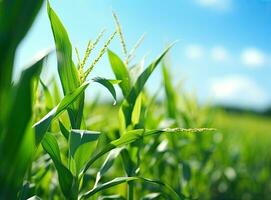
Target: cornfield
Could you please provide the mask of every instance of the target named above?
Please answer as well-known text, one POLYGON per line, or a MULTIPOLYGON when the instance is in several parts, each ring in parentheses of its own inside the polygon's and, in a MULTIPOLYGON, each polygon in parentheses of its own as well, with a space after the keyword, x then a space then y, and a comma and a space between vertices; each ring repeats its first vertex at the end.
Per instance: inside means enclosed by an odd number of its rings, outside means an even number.
POLYGON ((257 150, 249 152, 246 150, 254 140, 254 136, 248 132, 249 128, 238 124, 238 118, 233 122, 229 116, 222 111, 206 105, 200 105, 195 97, 182 92, 172 81, 172 76, 167 58, 169 51, 174 51, 175 42, 166 47, 151 63, 145 66, 144 58, 134 62, 134 57, 144 38, 142 36, 130 51, 127 47, 124 32, 116 13, 113 13, 112 22, 115 21, 115 28, 94 58, 90 61, 90 56, 107 33, 103 29, 95 40, 90 40, 83 55, 71 44, 68 33, 59 17, 47 1, 47 11, 56 48, 44 52, 34 59, 32 63, 22 72, 18 81, 13 84, 12 77, 14 58, 17 47, 31 26, 43 2, 42 0, 29 0, 22 2, 5 0, 0 2, 0 52, 1 56, 0 65, 1 84, 0 89, 0 199, 97 199, 101 200, 112 199, 145 199, 268 199, 271 189, 271 157, 269 153, 270 142, 264 139, 270 129, 269 121, 261 122, 263 126, 257 131, 263 133, 263 141, 253 144, 257 150), (52 53, 56 53, 59 84, 56 79, 47 84, 41 78, 42 70, 47 64, 46 60, 52 53), (112 97, 112 102, 108 103, 101 102, 99 98, 87 99, 85 95, 87 88, 95 87, 99 83, 112 97), (157 92, 151 95, 145 85, 154 71, 161 66, 163 82, 157 92), (109 60, 110 66, 104 66, 106 70, 112 70, 114 77, 92 76, 92 70, 104 55, 109 60), (111 40, 118 40, 123 55, 117 55, 110 47, 111 40), (247 134, 244 140, 231 133, 239 129, 231 124, 235 123, 247 134), (158 97, 160 93, 164 94, 162 101, 158 97), (117 96, 116 87, 122 92, 117 96), (243 148, 232 150, 236 145, 243 148), (12 24, 18 24, 15 30, 12 24), (73 54, 77 59, 73 61, 73 54), (91 64, 87 65, 89 59, 91 64))

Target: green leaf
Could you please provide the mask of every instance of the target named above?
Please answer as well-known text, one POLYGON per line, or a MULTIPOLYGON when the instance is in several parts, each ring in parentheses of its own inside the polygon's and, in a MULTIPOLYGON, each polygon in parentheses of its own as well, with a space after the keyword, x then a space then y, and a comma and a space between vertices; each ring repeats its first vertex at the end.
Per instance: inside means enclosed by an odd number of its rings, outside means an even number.
POLYGON ((116 178, 110 181, 97 186, 88 192, 83 195, 80 199, 85 199, 89 198, 94 195, 94 194, 98 192, 112 187, 120 184, 128 182, 134 180, 138 179, 134 177, 119 177, 117 178, 116 178))
MULTIPOLYGON (((72 48, 67 32, 61 22, 58 16, 50 6, 49 1, 47 1, 47 10, 51 25, 52 30, 54 37, 56 47, 57 55, 58 67, 58 71, 61 83, 63 90, 65 96, 73 92, 79 87, 81 83, 80 81, 78 72, 72 60, 72 48)), ((80 127, 83 115, 84 94, 82 94, 80 98, 71 105, 69 110, 68 110, 71 123, 72 127, 76 129, 80 127)))
POLYGON ((94 148, 94 146, 93 142, 98 140, 99 136, 100 136, 100 132, 92 131, 80 130, 76 130, 72 129, 70 134, 69 147, 70 165, 69 167, 74 174, 78 175, 81 169, 91 155, 94 148))
POLYGON ((118 84, 122 82, 123 81, 119 80, 114 79, 116 80, 112 79, 108 79, 108 81, 114 85, 114 84, 118 84))
POLYGON ((96 141, 99 137, 100 136, 100 132, 94 131, 82 130, 78 130, 72 129, 71 132, 69 144, 69 148, 71 156, 74 156, 76 152, 77 149, 82 145, 86 143, 93 142, 91 141, 96 141))
POLYGON ((14 60, 16 49, 19 44, 26 34, 30 28, 43 3, 43 0, 33 0, 23 1, 11 0, 5 1, 1 0, 0 3, 0 53, 1 57, 0 62, 0 78, 1 82, 0 87, 0 105, 6 105, 1 109, 0 118, 0 130, 5 126, 6 114, 8 114, 8 108, 7 103, 9 95, 11 91, 12 79, 12 74, 13 70, 14 60), (14 27, 16 24, 16 28, 14 27))
POLYGON ((143 71, 144 69, 145 58, 144 57, 141 61, 135 64, 129 68, 129 74, 131 78, 132 84, 136 84, 135 83, 137 79, 143 71))
POLYGON ((92 79, 93 81, 101 84, 108 89, 112 96, 113 96, 114 100, 114 106, 116 103, 116 92, 114 87, 110 80, 108 80, 104 78, 98 77, 96 77, 92 79))
POLYGON ((153 200, 160 199, 162 195, 161 193, 151 193, 146 195, 141 199, 144 200, 153 200))
POLYGON ((128 131, 119 138, 110 142, 106 145, 104 145, 97 150, 94 154, 88 161, 86 165, 82 171, 81 170, 80 176, 83 176, 84 174, 92 164, 102 156, 111 150, 122 146, 128 144, 132 143, 141 139, 144 137, 162 133, 184 133, 188 132, 201 133, 207 131, 214 131, 217 129, 209 128, 194 128, 190 129, 180 128, 168 128, 164 129, 151 130, 137 129, 129 131, 128 131))
POLYGON ((80 171, 91 155, 95 144, 92 142, 97 141, 100 135, 100 132, 95 131, 75 130, 71 130, 69 145, 70 166, 71 171, 76 175, 77 175, 81 172, 80 171))
POLYGON ((122 106, 123 114, 124 112, 126 126, 128 126, 131 124, 132 118, 132 112, 134 108, 135 103, 137 99, 137 98, 143 89, 146 82, 155 69, 166 54, 174 44, 174 43, 167 48, 166 48, 164 52, 147 67, 140 75, 137 80, 135 84, 131 89, 126 99, 123 103, 122 106))
POLYGON ((31 130, 32 119, 33 83, 37 80, 43 65, 44 59, 48 56, 49 52, 42 53, 42 55, 35 59, 34 63, 29 67, 23 71, 19 81, 12 89, 13 95, 9 103, 10 107, 9 114, 7 117, 7 124, 5 124, 5 128, 0 130, 1 135, 0 146, 0 181, 2 185, 0 188, 0 198, 8 199, 12 199, 17 193, 22 184, 25 173, 34 153, 34 148, 33 144, 35 141, 33 130, 31 130), (9 164, 13 162, 13 165, 9 164))
POLYGON ((73 188, 74 178, 71 172, 62 164, 59 147, 57 142, 55 138, 52 134, 48 133, 46 133, 42 141, 42 145, 44 149, 50 156, 53 161, 58 173, 58 177, 60 186, 62 191, 65 196, 65 197, 70 198, 74 197, 75 195, 73 188))
POLYGON ((168 117, 175 119, 177 110, 176 95, 176 93, 173 86, 171 80, 173 79, 170 76, 169 71, 167 70, 165 62, 163 62, 162 69, 164 82, 164 86, 165 90, 166 98, 167 109, 168 117))
POLYGON ((123 196, 119 195, 111 195, 107 196, 101 196, 97 199, 100 200, 112 200, 110 199, 117 200, 126 200, 123 196))
POLYGON ((98 185, 88 192, 83 195, 80 199, 85 199, 89 198, 98 192, 99 192, 117 185, 128 182, 138 180, 144 182, 148 184, 152 184, 157 185, 161 187, 161 191, 169 197, 169 199, 176 200, 184 199, 184 196, 179 196, 171 187, 164 183, 159 181, 148 179, 140 177, 119 177, 100 185, 98 185))
POLYGON ((54 106, 52 97, 48 87, 46 86, 44 82, 40 79, 40 82, 42 86, 44 94, 46 107, 48 110, 51 110, 53 107, 54 106))
POLYGON ((98 183, 104 174, 110 169, 113 164, 115 160, 118 156, 122 150, 121 148, 119 148, 111 150, 107 157, 102 166, 98 172, 96 176, 96 178, 95 182, 94 187, 97 186, 98 183))
POLYGON ((141 94, 137 97, 132 113, 132 124, 135 125, 139 123, 140 119, 141 109, 142 100, 142 96, 141 94))
POLYGON ((121 155, 123 163, 124 168, 127 175, 128 176, 132 176, 136 175, 134 173, 136 169, 136 165, 131 158, 130 154, 129 156, 129 151, 125 148, 121 151, 121 155))
POLYGON ((43 200, 41 198, 35 195, 36 196, 33 196, 27 199, 28 200, 43 200))
POLYGON ((124 97, 126 97, 129 93, 131 87, 130 78, 128 70, 126 66, 120 58, 113 52, 108 49, 108 56, 111 66, 112 69, 115 75, 116 79, 123 81, 119 84, 122 91, 124 97))
POLYGON ((119 139, 112 141, 106 145, 105 145, 97 151, 94 154, 87 163, 82 172, 81 173, 82 176, 92 164, 103 155, 113 149, 132 142, 135 141, 143 136, 144 131, 143 129, 140 129, 136 130, 129 131, 125 134, 123 134, 119 139))
POLYGON ((44 135, 48 129, 50 125, 52 120, 55 118, 65 110, 67 109, 69 105, 75 101, 84 91, 89 84, 90 83, 86 82, 83 84, 70 94, 66 95, 56 107, 55 107, 48 113, 39 121, 33 125, 34 130, 35 128, 36 138, 36 144, 38 145, 42 139, 44 135))
POLYGON ((69 137, 70 133, 66 128, 63 123, 59 120, 58 123, 59 121, 59 127, 62 134, 65 138, 68 142, 69 141, 69 137))
POLYGON ((160 62, 167 53, 171 48, 174 44, 174 43, 172 44, 164 50, 164 52, 149 65, 140 75, 137 80, 135 84, 132 88, 127 98, 127 100, 129 103, 134 105, 134 104, 136 100, 138 95, 139 95, 143 88, 146 82, 150 76, 156 68, 160 62))
POLYGON ((54 36, 57 54, 58 66, 58 70, 60 78, 64 93, 64 95, 68 94, 72 92, 78 87, 79 87, 80 83, 77 70, 73 63, 72 58, 72 47, 69 39, 68 34, 56 13, 54 11, 51 7, 49 3, 49 1, 47 1, 47 10, 51 25, 52 31, 54 36))

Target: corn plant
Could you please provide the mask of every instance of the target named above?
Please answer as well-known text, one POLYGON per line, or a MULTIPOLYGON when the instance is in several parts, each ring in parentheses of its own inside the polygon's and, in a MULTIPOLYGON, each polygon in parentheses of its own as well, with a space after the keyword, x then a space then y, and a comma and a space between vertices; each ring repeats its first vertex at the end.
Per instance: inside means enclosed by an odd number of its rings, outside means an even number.
MULTIPOLYGON (((77 64, 72 60, 73 49, 66 30, 47 0, 47 10, 54 38, 57 57, 57 67, 63 93, 62 98, 54 81, 54 94, 52 94, 49 87, 40 77, 43 62, 50 53, 46 52, 40 57, 28 68, 24 70, 18 83, 11 85, 11 77, 13 58, 16 47, 30 26, 42 2, 38 1, 35 5, 28 1, 20 12, 25 13, 33 6, 33 14, 27 16, 21 31, 9 35, 10 31, 4 32, 4 36, 0 38, 4 48, 8 46, 5 42, 6 36, 14 36, 10 41, 10 52, 0 64, 4 74, 5 84, 1 85, 1 102, 10 102, 1 115, 0 159, 4 162, 0 163, 1 197, 11 199, 17 198, 24 199, 40 194, 46 198, 52 199, 55 194, 60 198, 73 199, 96 199, 102 193, 102 199, 123 199, 122 194, 105 195, 107 190, 127 182, 128 187, 127 194, 128 199, 140 198, 136 193, 142 191, 143 199, 185 199, 179 185, 175 188, 170 182, 162 181, 160 176, 140 168, 148 168, 143 161, 148 160, 148 156, 142 154, 159 155, 156 148, 160 142, 159 138, 163 135, 167 137, 182 133, 196 133, 214 130, 203 128, 191 128, 187 125, 183 129, 177 121, 173 126, 162 127, 155 119, 150 127, 145 121, 150 111, 149 105, 155 105, 155 96, 151 100, 144 88, 148 79, 172 46, 172 44, 141 73, 142 61, 131 68, 131 61, 143 38, 142 36, 129 53, 128 51, 117 15, 113 14, 116 25, 116 31, 111 35, 89 67, 85 67, 88 59, 104 34, 103 30, 94 41, 89 42, 83 59, 80 58, 80 54, 76 48, 77 64), (124 97, 119 109, 119 126, 116 131, 101 127, 97 130, 89 130, 84 117, 86 113, 85 98, 85 89, 94 82, 98 83, 107 88, 116 102, 116 95, 114 84, 118 84, 124 97), (89 75, 97 63, 106 51, 116 80, 95 77, 88 80, 89 75), (117 33, 119 37, 124 55, 124 61, 108 47, 117 33), (120 155, 123 164, 124 174, 107 176, 120 155), (51 184, 51 189, 47 189, 41 184, 51 184), (21 113, 19 121, 14 113, 21 113), (55 178, 57 173, 58 181, 47 181, 55 178), (18 125, 13 127, 13 121, 17 121, 18 125), (15 166, 9 166, 13 162, 15 166), (53 161, 53 168, 50 167, 53 161)), ((168 94, 168 117, 177 119, 176 101, 173 97, 174 93, 169 81, 165 81, 166 90, 168 94)), ((7 14, 3 10, 12 4, 1 2, 1 22, 7 14)), ((187 171, 188 167, 183 162, 184 170, 187 171)), ((164 77, 166 80, 166 68, 164 67, 164 77)), ((182 162, 181 158, 177 157, 177 162, 182 162)), ((15 14, 14 21, 19 20, 15 14)), ((172 146, 176 150, 179 146, 172 146)), ((7 25, 6 29, 12 31, 7 25)))
MULTIPOLYGON (((109 142, 106 132, 84 130, 80 129, 83 117, 84 99, 84 94, 83 92, 90 82, 85 81, 90 72, 103 54, 116 33, 111 36, 100 52, 98 56, 84 73, 84 67, 87 58, 102 36, 103 31, 98 37, 94 43, 89 43, 83 60, 81 61, 78 51, 76 51, 79 62, 76 67, 72 60, 72 49, 67 32, 48 2, 47 4, 48 14, 55 39, 58 61, 58 71, 62 87, 65 97, 60 103, 38 122, 34 126, 36 132, 37 144, 41 141, 44 149, 50 156, 53 161, 58 174, 59 184, 63 195, 68 199, 83 199, 90 198, 98 192, 122 183, 128 182, 129 185, 128 198, 133 200, 133 182, 137 180, 145 183, 159 185, 162 191, 161 194, 168 198, 175 199, 183 198, 183 196, 177 193, 168 185, 159 181, 144 178, 136 175, 133 163, 126 148, 118 149, 126 145, 142 141, 144 137, 164 133, 183 132, 187 131, 198 132, 204 131, 206 129, 181 129, 177 128, 171 129, 157 129, 151 130, 128 128, 132 123, 132 117, 137 98, 140 94, 147 80, 153 71, 157 66, 170 47, 165 50, 138 78, 133 86, 130 85, 130 78, 126 66, 117 55, 108 49, 109 59, 117 80, 112 81, 102 78, 95 78, 91 80, 103 84, 111 93, 116 100, 116 94, 112 82, 119 84, 123 92, 125 99, 121 107, 124 117, 122 122, 125 126, 120 137, 109 142), (59 123, 62 134, 66 138, 68 147, 67 164, 67 166, 62 160, 58 141, 52 133, 46 133, 52 120, 58 116, 64 109, 68 110, 70 124, 70 128, 66 128, 61 122, 59 123), (121 153, 128 177, 118 177, 106 183, 100 183, 101 178, 112 165, 114 159, 121 153), (85 193, 86 187, 84 184, 84 179, 87 172, 93 164, 109 151, 110 153, 106 160, 97 174, 95 183, 92 189, 85 193), (96 143, 95 151, 89 149, 96 143)), ((118 34, 122 36, 121 31, 118 24, 117 29, 118 34)))
MULTIPOLYGON (((173 44, 166 48, 166 50, 159 56, 141 73, 139 73, 137 78, 133 81, 134 77, 131 76, 135 70, 135 68, 139 68, 142 64, 141 63, 137 64, 129 69, 129 65, 130 59, 133 55, 136 49, 142 40, 142 38, 138 39, 140 40, 130 52, 132 52, 128 54, 127 48, 119 21, 115 13, 113 13, 124 56, 124 61, 116 54, 110 50, 108 50, 108 57, 110 61, 111 67, 114 73, 116 78, 122 81, 119 85, 123 95, 124 99, 120 107, 119 115, 120 121, 120 133, 124 136, 127 130, 132 130, 138 128, 146 128, 144 123, 146 114, 146 110, 143 107, 143 100, 144 96, 143 92, 144 86, 150 76, 173 45, 173 44)), ((143 140, 132 144, 128 149, 124 149, 121 154, 125 168, 126 173, 128 177, 134 176, 140 174, 141 151, 143 143, 143 140), (132 156, 130 152, 132 152, 132 148, 135 148, 136 156, 132 156)), ((177 110, 172 102, 174 100, 172 96, 170 96, 170 101, 168 105, 169 111, 171 116, 174 117, 174 113, 178 111, 177 110)), ((128 186, 127 199, 134 199, 134 186, 132 181, 128 186)), ((174 90, 171 87, 170 89, 169 80, 167 80, 166 88, 167 92, 169 89, 174 90)), ((179 198, 185 198, 180 192, 178 194, 179 198)), ((177 132, 184 129, 176 128, 178 129, 172 129, 177 132)), ((167 72, 164 66, 164 75, 167 72)), ((171 91, 172 95, 176 94, 172 91, 171 91)), ((201 130, 197 129, 196 132, 201 130)), ((170 128, 165 130, 171 130, 170 128)))

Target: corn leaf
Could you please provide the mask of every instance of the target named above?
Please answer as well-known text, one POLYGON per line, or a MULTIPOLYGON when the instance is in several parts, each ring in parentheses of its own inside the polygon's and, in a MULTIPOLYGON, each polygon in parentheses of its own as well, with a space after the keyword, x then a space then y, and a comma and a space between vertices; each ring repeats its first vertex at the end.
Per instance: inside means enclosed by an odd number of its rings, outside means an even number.
POLYGON ((61 157, 59 147, 55 137, 52 134, 48 133, 46 133, 41 143, 44 149, 50 156, 53 161, 58 173, 58 177, 60 186, 63 193, 67 198, 71 198, 74 196, 73 191, 73 186, 74 178, 72 174, 63 164, 61 160, 61 157))
POLYGON ((95 187, 91 190, 83 195, 81 198, 81 199, 85 199, 89 198, 98 192, 102 191, 109 188, 113 187, 120 184, 129 182, 134 181, 140 181, 144 182, 148 184, 152 184, 160 186, 161 191, 168 196, 169 199, 176 200, 184 199, 185 198, 183 195, 179 196, 170 186, 162 182, 145 178, 139 177, 119 177, 103 184, 99 185, 95 187))
POLYGON ((125 148, 121 151, 121 155, 125 171, 128 177, 129 176, 134 176, 134 173, 136 169, 136 165, 131 158, 131 157, 128 150, 125 148))
MULTIPOLYGON (((67 32, 64 27, 59 18, 50 5, 48 0, 47 2, 47 10, 51 25, 54 37, 56 48, 57 53, 58 71, 62 86, 64 94, 65 95, 72 93, 74 90, 80 86, 80 81, 79 77, 78 72, 72 60, 72 46, 69 39, 67 32)), ((69 115, 72 128, 76 129, 80 128, 83 115, 84 94, 82 93, 80 97, 72 104, 68 110, 69 115)))
POLYGON ((70 104, 71 104, 82 94, 89 84, 90 83, 86 82, 79 87, 73 92, 65 96, 57 106, 55 107, 48 113, 39 121, 33 125, 34 130, 35 128, 36 140, 36 144, 38 145, 42 139, 44 135, 48 129, 51 123, 51 121, 68 108, 70 104))
POLYGON ((46 86, 44 82, 40 79, 40 82, 42 86, 44 94, 45 99, 46 109, 50 110, 52 109, 54 105, 52 97, 48 87, 46 86))
POLYGON ((23 71, 21 76, 19 82, 14 86, 13 91, 12 101, 10 102, 11 108, 9 114, 7 118, 7 123, 4 130, 1 130, 0 157, 0 181, 1 185, 0 190, 0 198, 9 199, 13 199, 12 197, 16 196, 17 193, 22 184, 24 176, 28 166, 32 159, 34 148, 33 144, 35 140, 34 136, 29 124, 33 123, 32 122, 32 109, 33 85, 34 81, 38 79, 43 63, 44 59, 48 56, 48 52, 46 52, 35 60, 33 64, 28 68, 23 71), (14 165, 10 165, 11 162, 14 165), (13 124, 16 122, 16 125, 13 124))
POLYGON ((108 56, 111 66, 112 69, 115 75, 116 79, 123 81, 119 84, 124 97, 126 97, 129 93, 131 87, 130 78, 128 70, 126 66, 120 58, 113 52, 109 50, 108 51, 108 56))
POLYGON ((80 170, 84 165, 92 153, 92 150, 95 144, 94 142, 99 139, 100 133, 101 132, 92 131, 80 130, 76 130, 72 129, 70 134, 69 147, 70 162, 70 166, 69 166, 71 170, 75 175, 79 175, 80 170))
POLYGON ((196 128, 192 129, 178 128, 167 128, 165 129, 147 130, 141 129, 137 129, 129 131, 128 131, 119 138, 108 143, 97 149, 94 154, 88 161, 83 170, 81 171, 80 176, 82 176, 88 169, 92 164, 102 156, 113 149, 120 147, 124 145, 132 143, 141 139, 144 137, 162 133, 179 133, 190 132, 199 133, 207 131, 213 131, 217 129, 209 128, 196 128))
POLYGON ((59 119, 58 123, 59 121, 59 127, 62 134, 65 138, 68 142, 69 141, 69 137, 70 133, 61 121, 59 119))
POLYGON ((139 123, 141 110, 142 100, 142 96, 141 94, 137 97, 132 113, 132 124, 135 125, 139 123))
POLYGON ((128 126, 131 124, 132 120, 132 114, 137 98, 141 92, 144 87, 145 83, 156 68, 160 62, 166 54, 174 44, 173 44, 166 48, 165 51, 142 72, 136 81, 135 85, 132 87, 127 97, 124 101, 122 105, 122 109, 123 113, 124 113, 126 126, 128 126))
POLYGON ((160 193, 151 193, 146 195, 141 199, 144 200, 154 200, 161 199, 162 196, 164 196, 160 193))
POLYGON ((93 142, 91 141, 96 141, 99 137, 100 136, 100 132, 95 131, 81 130, 76 130, 72 129, 71 132, 69 144, 69 148, 71 156, 74 156, 77 149, 82 145, 86 143, 93 142))
POLYGON ((86 172, 89 167, 98 159, 103 155, 111 150, 126 144, 128 144, 132 142, 138 140, 136 139, 142 138, 144 131, 143 129, 137 129, 139 130, 135 130, 129 131, 120 138, 111 142, 97 150, 87 163, 84 169, 83 168, 83 173, 86 172))
POLYGON ((169 117, 173 119, 175 119, 177 110, 176 95, 176 93, 172 84, 171 80, 172 80, 169 73, 168 68, 167 70, 165 62, 163 62, 162 67, 163 77, 164 81, 164 85, 166 97, 167 110, 168 116, 169 117))
POLYGON ((105 173, 110 169, 113 164, 115 160, 118 156, 122 150, 122 148, 118 148, 111 150, 107 157, 102 166, 98 172, 96 176, 96 178, 94 186, 95 187, 97 186, 100 180, 105 173))
POLYGON ((100 196, 98 200, 112 200, 110 199, 117 200, 126 200, 123 196, 119 195, 109 195, 107 196, 100 196))
POLYGON ((56 13, 54 11, 51 7, 49 3, 49 1, 47 1, 47 10, 49 18, 51 23, 51 27, 53 32, 56 47, 58 64, 58 70, 60 78, 64 93, 64 95, 68 94, 74 91, 80 84, 78 73, 73 63, 72 58, 72 47, 69 39, 68 34, 56 13))
MULTIPOLYGON (((112 104, 116 104, 116 92, 114 87, 112 83, 113 82, 115 81, 104 79, 106 78, 96 77, 95 78, 91 79, 95 82, 99 83, 108 89, 114 99, 114 103, 112 104)), ((119 81, 115 82, 118 83, 118 82, 119 81)))
MULTIPOLYGON (((1 1, 0 2, 0 53, 1 57, 0 62, 0 78, 1 82, 0 87, 0 105, 7 105, 8 98, 11 88, 12 76, 14 60, 16 49, 22 39, 23 39, 30 28, 36 16, 42 5, 43 0, 27 0, 25 1, 9 0, 1 1)), ((0 130, 5 122, 8 106, 4 106, 1 110, 0 117, 0 130)))

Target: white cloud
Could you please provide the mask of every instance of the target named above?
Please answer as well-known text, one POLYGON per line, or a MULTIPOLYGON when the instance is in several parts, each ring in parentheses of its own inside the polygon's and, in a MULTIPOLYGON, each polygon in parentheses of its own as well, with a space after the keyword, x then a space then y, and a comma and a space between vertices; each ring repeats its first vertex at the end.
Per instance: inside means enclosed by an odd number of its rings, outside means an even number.
POLYGON ((238 105, 244 107, 263 108, 269 104, 270 99, 267 92, 262 88, 252 79, 248 77, 240 75, 235 75, 231 76, 225 76, 227 77, 212 79, 210 87, 210 94, 214 100, 216 102, 224 104, 233 105, 238 105))
POLYGON ((260 50, 256 48, 245 48, 241 54, 241 60, 243 64, 249 67, 253 67, 253 68, 265 66, 263 65, 267 64, 267 58, 265 54, 265 53, 260 50))
POLYGON ((227 11, 231 9, 232 5, 232 0, 195 0, 197 4, 203 7, 210 8, 221 11, 227 11))
POLYGON ((215 46, 217 47, 213 47, 211 50, 211 57, 214 61, 218 61, 223 62, 228 60, 229 58, 229 54, 228 52, 224 47, 220 46, 215 46))
POLYGON ((192 60, 197 60, 203 57, 204 53, 204 52, 203 48, 199 45, 190 45, 186 47, 185 52, 185 53, 187 57, 188 58, 192 60))

